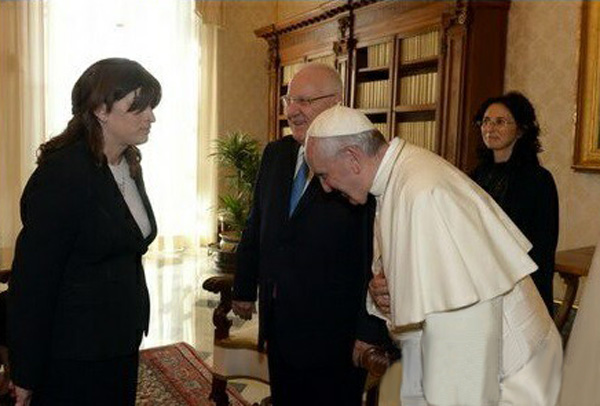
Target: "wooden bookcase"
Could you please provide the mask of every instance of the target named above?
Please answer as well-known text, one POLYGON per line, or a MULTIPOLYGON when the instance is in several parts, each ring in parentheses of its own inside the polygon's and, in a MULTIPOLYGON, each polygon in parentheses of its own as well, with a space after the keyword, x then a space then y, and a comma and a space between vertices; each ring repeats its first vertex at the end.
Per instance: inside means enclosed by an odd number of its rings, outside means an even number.
POLYGON ((386 137, 402 137, 415 144, 432 150, 464 170, 471 170, 476 163, 476 152, 481 139, 471 122, 480 103, 488 97, 501 94, 503 89, 507 23, 510 1, 474 0, 433 1, 429 0, 399 1, 348 0, 327 2, 317 9, 283 22, 256 30, 256 35, 267 40, 269 48, 269 135, 272 140, 290 133, 279 100, 287 91, 287 85, 294 72, 307 62, 318 61, 336 67, 344 81, 344 104, 364 111, 386 137))

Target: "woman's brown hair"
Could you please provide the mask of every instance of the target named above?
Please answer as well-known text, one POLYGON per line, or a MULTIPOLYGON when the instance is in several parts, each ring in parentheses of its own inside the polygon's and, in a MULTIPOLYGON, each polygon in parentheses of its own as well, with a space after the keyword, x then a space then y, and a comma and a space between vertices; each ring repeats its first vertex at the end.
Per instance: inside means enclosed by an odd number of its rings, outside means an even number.
MULTIPOLYGON (((141 112, 149 106, 153 108, 161 101, 161 86, 157 79, 137 62, 123 58, 109 58, 94 63, 82 74, 75 84, 72 91, 72 112, 73 116, 62 133, 46 142, 39 147, 37 163, 41 164, 54 152, 74 143, 83 138, 88 146, 98 165, 102 164, 106 159, 103 152, 104 143, 100 124, 95 114, 98 108, 105 104, 107 112, 111 111, 113 104, 135 90, 140 89, 128 111, 141 112)), ((125 150, 124 155, 129 165, 132 178, 140 175, 140 166, 141 154, 138 148, 134 146, 130 146, 125 150)))

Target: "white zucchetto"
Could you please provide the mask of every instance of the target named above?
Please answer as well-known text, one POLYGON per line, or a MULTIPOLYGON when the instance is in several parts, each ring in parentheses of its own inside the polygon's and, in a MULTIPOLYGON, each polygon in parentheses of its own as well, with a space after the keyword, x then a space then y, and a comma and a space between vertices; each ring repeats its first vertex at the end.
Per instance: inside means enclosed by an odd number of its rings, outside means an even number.
POLYGON ((323 138, 352 135, 375 129, 375 128, 366 115, 357 110, 340 105, 336 105, 324 111, 316 117, 307 132, 307 137, 323 138))

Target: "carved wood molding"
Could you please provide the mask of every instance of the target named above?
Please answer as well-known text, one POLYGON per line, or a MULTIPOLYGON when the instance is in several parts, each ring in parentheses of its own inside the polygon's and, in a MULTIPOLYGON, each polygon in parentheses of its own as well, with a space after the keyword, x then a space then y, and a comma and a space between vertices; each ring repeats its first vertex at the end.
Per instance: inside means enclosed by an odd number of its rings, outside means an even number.
POLYGON ((341 17, 338 21, 338 41, 334 42, 333 46, 333 50, 336 56, 347 56, 350 52, 351 49, 354 49, 356 42, 354 38, 353 30, 354 22, 354 15, 352 11, 348 15, 341 17))
POLYGON ((442 56, 445 56, 448 50, 448 45, 445 39, 448 38, 449 31, 456 26, 467 26, 469 21, 469 14, 467 1, 463 0, 457 0, 454 7, 449 11, 443 14, 442 19, 442 28, 443 32, 441 45, 440 52, 442 56))
POLYGON ((279 39, 278 35, 273 35, 265 38, 268 44, 268 56, 267 67, 269 72, 276 72, 279 65, 280 60, 279 55, 279 39))
POLYGON ((463 25, 464 25, 468 24, 469 16, 469 14, 467 4, 464 0, 458 0, 457 3, 455 10, 454 8, 455 17, 454 17, 456 24, 463 25))
POLYGON ((343 2, 339 1, 335 1, 328 3, 323 7, 301 15, 278 24, 274 24, 255 30, 255 36, 267 39, 269 37, 276 36, 287 33, 307 27, 322 21, 324 21, 348 11, 354 10, 384 0, 347 0, 343 2))

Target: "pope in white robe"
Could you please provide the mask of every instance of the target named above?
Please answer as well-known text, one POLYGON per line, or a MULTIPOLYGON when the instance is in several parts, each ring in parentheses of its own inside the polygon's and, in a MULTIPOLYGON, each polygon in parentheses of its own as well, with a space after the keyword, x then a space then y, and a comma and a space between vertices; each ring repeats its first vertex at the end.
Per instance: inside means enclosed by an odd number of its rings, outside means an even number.
POLYGON ((308 130, 307 145, 307 161, 326 191, 339 190, 353 203, 365 203, 368 192, 377 199, 373 268, 373 272, 384 272, 390 293, 390 315, 383 315, 369 298, 366 307, 373 314, 386 319, 390 332, 402 349, 403 375, 401 393, 402 405, 481 406, 487 405, 556 406, 561 381, 562 353, 561 339, 529 275, 537 268, 527 254, 532 246, 491 197, 459 170, 437 155, 398 139, 388 142, 374 140, 379 136, 370 121, 360 112, 341 106, 336 106, 319 115, 308 130))

